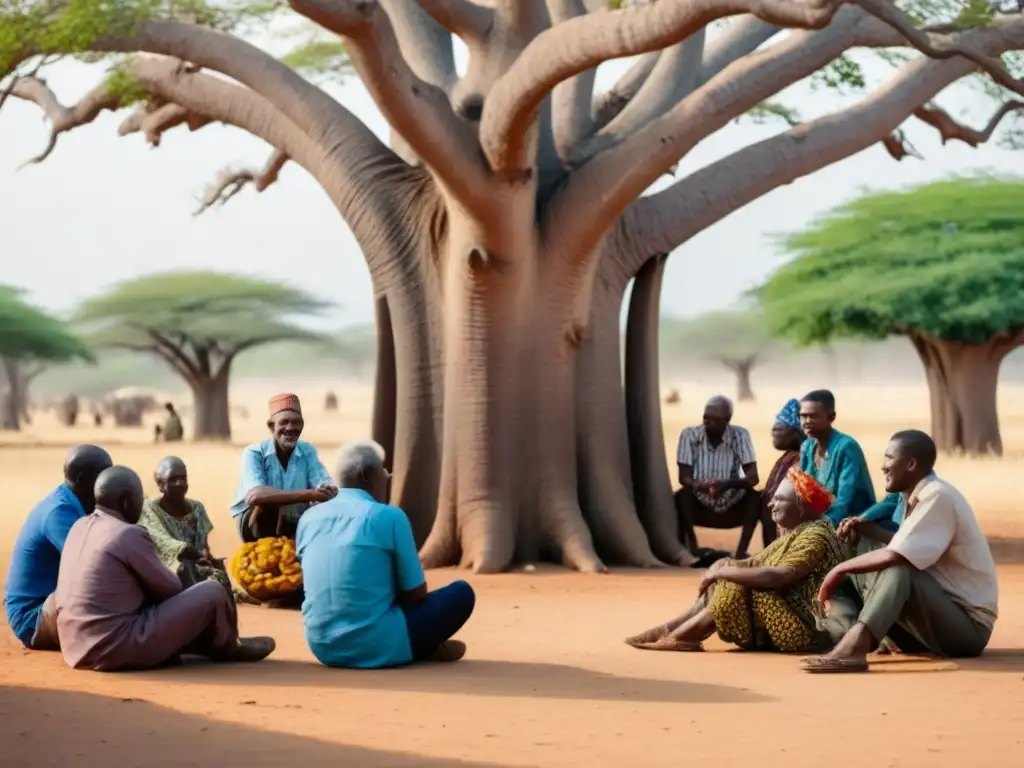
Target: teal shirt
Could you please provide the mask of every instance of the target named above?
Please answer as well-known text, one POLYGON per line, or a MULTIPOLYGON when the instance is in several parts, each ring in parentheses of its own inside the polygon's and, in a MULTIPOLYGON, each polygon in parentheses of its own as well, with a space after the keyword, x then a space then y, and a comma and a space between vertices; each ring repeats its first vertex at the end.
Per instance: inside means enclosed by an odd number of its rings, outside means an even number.
POLYGON ((834 429, 820 469, 815 466, 813 454, 818 441, 810 438, 802 443, 800 455, 800 469, 812 476, 836 497, 826 516, 834 526, 847 517, 858 516, 874 505, 876 499, 871 478, 863 452, 855 439, 834 429))
POLYGON ((297 535, 297 555, 302 565, 304 594, 302 612, 307 642, 314 656, 323 664, 336 667, 375 668, 401 665, 412 661, 412 651, 405 616, 397 602, 399 593, 413 590, 426 583, 410 524, 403 510, 376 501, 365 491, 342 488, 335 499, 313 507, 299 519, 297 535))

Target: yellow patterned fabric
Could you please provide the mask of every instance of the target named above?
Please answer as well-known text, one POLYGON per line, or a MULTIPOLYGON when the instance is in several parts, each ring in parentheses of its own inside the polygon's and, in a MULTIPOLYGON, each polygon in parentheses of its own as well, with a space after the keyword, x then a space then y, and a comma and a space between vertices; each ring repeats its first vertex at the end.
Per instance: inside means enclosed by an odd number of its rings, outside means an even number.
POLYGON ((748 650, 772 650, 797 653, 817 650, 820 644, 820 635, 816 628, 813 608, 817 593, 826 574, 844 559, 844 550, 831 525, 825 518, 805 523, 772 543, 760 553, 737 564, 744 567, 772 567, 793 569, 800 577, 794 585, 781 592, 751 589, 731 582, 720 581, 715 584, 708 605, 721 639, 748 650))
POLYGON ((254 542, 243 544, 231 559, 229 569, 232 577, 239 586, 252 597, 262 601, 276 599, 295 592, 302 584, 301 566, 297 560, 294 540, 287 537, 267 537, 254 542))

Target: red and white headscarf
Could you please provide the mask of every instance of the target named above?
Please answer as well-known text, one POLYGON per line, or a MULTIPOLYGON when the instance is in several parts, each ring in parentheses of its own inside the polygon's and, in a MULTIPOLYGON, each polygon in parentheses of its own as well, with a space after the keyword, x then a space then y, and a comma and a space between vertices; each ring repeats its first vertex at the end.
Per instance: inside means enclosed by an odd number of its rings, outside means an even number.
POLYGON ((794 465, 787 473, 787 478, 793 486, 799 500, 810 512, 819 517, 828 511, 835 499, 834 495, 830 492, 809 474, 804 472, 794 465))

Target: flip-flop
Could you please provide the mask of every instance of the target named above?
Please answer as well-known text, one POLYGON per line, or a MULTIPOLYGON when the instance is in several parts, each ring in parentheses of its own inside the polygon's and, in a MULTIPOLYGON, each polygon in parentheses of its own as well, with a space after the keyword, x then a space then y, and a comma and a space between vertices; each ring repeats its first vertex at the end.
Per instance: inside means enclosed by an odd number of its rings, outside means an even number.
POLYGON ((815 674, 863 673, 869 671, 869 663, 864 659, 850 659, 830 658, 822 656, 804 659, 801 666, 804 671, 815 674))
POLYGON ((632 646, 642 650, 666 651, 685 652, 704 652, 703 646, 700 642, 686 641, 666 641, 662 640, 649 643, 639 643, 632 646))

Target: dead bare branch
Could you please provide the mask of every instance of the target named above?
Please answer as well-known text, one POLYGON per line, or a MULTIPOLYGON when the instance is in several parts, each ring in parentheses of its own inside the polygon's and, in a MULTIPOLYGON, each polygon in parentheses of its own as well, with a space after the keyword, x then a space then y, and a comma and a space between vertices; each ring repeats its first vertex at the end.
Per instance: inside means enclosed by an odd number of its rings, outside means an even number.
POLYGON ((256 192, 262 192, 278 180, 281 169, 289 160, 288 154, 280 150, 275 150, 261 170, 251 168, 238 170, 227 168, 222 171, 199 199, 200 206, 192 215, 197 216, 214 205, 222 205, 248 185, 252 185, 256 192))
POLYGON ((943 144, 952 140, 959 140, 974 148, 990 140, 996 129, 1005 116, 1015 111, 1024 110, 1024 101, 1011 100, 1003 104, 982 130, 974 129, 957 121, 941 108, 925 105, 914 111, 914 115, 920 120, 930 125, 938 131, 943 144))
POLYGON ((609 60, 650 52, 676 44, 714 20, 731 15, 749 13, 774 25, 797 28, 821 28, 827 25, 841 4, 839 0, 662 0, 640 8, 592 13, 556 25, 536 36, 523 51, 512 66, 495 84, 485 103, 481 127, 481 145, 495 173, 518 175, 527 165, 524 149, 525 136, 543 99, 558 83, 609 60))
POLYGON ((480 43, 486 38, 494 22, 494 10, 480 5, 470 0, 418 0, 420 6, 447 30, 469 43, 480 43))

